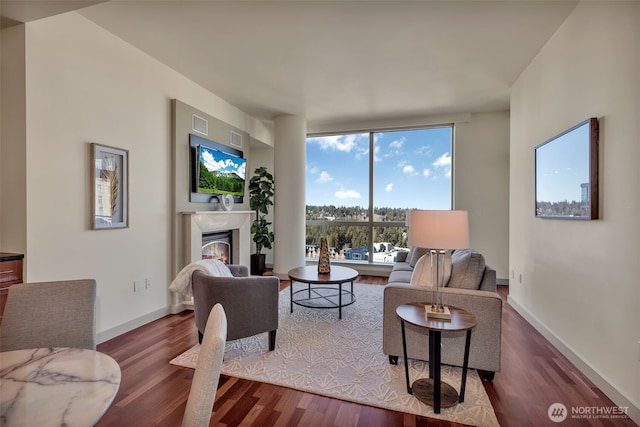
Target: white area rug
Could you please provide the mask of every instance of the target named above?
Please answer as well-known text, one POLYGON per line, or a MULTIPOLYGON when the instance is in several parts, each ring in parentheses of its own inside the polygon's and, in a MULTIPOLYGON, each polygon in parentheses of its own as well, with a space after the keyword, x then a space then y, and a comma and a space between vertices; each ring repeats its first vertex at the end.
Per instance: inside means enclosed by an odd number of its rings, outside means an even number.
MULTIPOLYGON (((278 385, 339 399, 403 412, 478 426, 499 426, 495 413, 476 370, 469 370, 464 402, 452 408, 443 408, 440 414, 435 414, 432 409, 407 393, 403 357, 397 366, 389 364, 388 358, 382 351, 382 315, 384 286, 354 283, 356 302, 342 309, 342 320, 338 319, 338 309, 312 309, 294 305, 294 313, 290 313, 289 288, 280 292, 279 324, 275 351, 268 352, 268 338, 266 333, 227 343, 222 371, 225 375, 278 385)), ((195 368, 200 346, 197 345, 169 362, 184 367, 195 368)), ((442 366, 442 379, 459 391, 462 368, 442 366)), ((409 360, 411 383, 416 379, 428 377, 428 363, 409 360)))

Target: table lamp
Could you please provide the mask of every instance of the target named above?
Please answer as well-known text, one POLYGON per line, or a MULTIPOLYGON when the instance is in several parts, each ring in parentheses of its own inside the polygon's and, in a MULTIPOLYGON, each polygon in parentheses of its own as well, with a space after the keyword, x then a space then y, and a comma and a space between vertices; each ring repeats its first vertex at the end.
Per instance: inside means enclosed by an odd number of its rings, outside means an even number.
POLYGON ((451 319, 450 312, 443 302, 443 297, 445 258, 451 256, 451 249, 461 249, 469 247, 469 235, 468 212, 456 210, 411 210, 408 218, 410 245, 430 249, 430 256, 433 296, 431 304, 426 306, 427 316, 442 319, 451 319))

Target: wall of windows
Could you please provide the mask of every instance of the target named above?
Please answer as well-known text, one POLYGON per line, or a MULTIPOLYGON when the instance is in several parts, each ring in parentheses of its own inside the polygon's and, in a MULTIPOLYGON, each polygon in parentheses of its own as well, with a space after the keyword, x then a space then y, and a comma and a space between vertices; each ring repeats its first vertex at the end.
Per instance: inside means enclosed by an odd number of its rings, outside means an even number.
POLYGON ((453 125, 427 128, 308 136, 306 143, 306 258, 316 258, 321 237, 327 237, 332 258, 347 262, 394 263, 397 251, 408 248, 405 214, 407 209, 452 209, 452 173, 453 125))

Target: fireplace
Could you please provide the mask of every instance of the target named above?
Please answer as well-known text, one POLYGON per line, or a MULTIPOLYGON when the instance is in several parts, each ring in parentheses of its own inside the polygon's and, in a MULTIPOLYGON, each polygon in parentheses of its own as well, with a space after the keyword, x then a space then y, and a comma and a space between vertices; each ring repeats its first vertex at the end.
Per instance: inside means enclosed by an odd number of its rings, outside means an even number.
POLYGON ((251 237, 250 228, 252 211, 207 211, 205 212, 183 212, 183 238, 182 263, 181 268, 202 258, 203 235, 224 232, 231 232, 232 244, 230 256, 231 262, 235 264, 250 265, 251 237))
POLYGON ((233 263, 233 234, 231 230, 226 230, 226 231, 203 233, 202 236, 202 259, 217 259, 228 265, 233 263))

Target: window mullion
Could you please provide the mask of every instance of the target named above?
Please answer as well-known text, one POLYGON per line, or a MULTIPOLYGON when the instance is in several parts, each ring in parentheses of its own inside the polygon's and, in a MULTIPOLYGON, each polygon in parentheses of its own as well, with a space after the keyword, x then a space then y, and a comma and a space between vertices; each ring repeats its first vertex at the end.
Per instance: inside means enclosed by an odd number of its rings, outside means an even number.
POLYGON ((375 158, 374 151, 374 132, 369 132, 369 216, 368 226, 369 244, 369 263, 373 263, 373 253, 374 249, 373 245, 374 241, 374 229, 373 225, 374 219, 374 162, 375 158))

